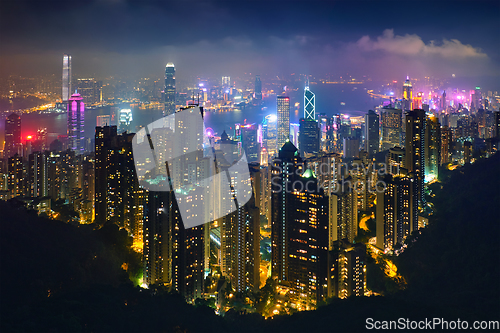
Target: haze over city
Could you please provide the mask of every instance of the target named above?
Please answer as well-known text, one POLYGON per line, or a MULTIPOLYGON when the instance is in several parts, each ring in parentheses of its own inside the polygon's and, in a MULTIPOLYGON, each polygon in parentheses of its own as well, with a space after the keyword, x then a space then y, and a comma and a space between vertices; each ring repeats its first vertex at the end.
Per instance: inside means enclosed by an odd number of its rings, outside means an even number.
POLYGON ((370 330, 500 330, 500 228, 498 206, 500 199, 500 1, 216 1, 96 0, 68 1, 0 0, 0 269, 0 331, 7 332, 360 332, 370 330))

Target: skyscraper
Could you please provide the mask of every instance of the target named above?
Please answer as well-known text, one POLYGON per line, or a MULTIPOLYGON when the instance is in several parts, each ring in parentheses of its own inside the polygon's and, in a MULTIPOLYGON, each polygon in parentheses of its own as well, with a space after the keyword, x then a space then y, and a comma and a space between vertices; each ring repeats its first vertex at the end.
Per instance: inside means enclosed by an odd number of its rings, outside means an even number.
POLYGON ((137 239, 142 237, 143 210, 144 190, 139 186, 134 165, 134 160, 132 154, 132 139, 135 134, 124 134, 118 135, 116 126, 96 127, 95 136, 95 222, 100 225, 114 223, 130 232, 135 243, 137 243, 137 239))
POLYGON ((437 117, 433 116, 426 117, 425 142, 425 149, 424 153, 425 157, 425 181, 427 182, 438 179, 438 172, 441 159, 441 129, 439 121, 437 117))
POLYGON ((301 156, 305 156, 305 154, 319 153, 319 131, 318 122, 313 118, 301 118, 299 124, 300 124, 299 135, 299 149, 301 156))
POLYGON ((262 83, 260 77, 260 75, 256 75, 255 84, 254 91, 255 89, 255 99, 258 100, 262 100, 262 83))
POLYGON ((290 192, 284 195, 289 196, 289 203, 293 207, 286 223, 288 243, 288 281, 281 281, 285 285, 290 286, 290 300, 295 307, 300 310, 315 309, 320 301, 326 300, 327 294, 329 226, 328 197, 318 185, 316 177, 311 170, 307 169, 297 180, 290 192))
POLYGON ((415 184, 414 189, 414 196, 413 200, 415 200, 414 209, 417 209, 423 207, 424 201, 424 191, 425 165, 425 143, 426 121, 426 115, 424 110, 415 109, 406 113, 406 130, 405 153, 405 167, 409 172, 413 174, 415 184))
POLYGON ((257 139, 257 135, 258 129, 255 124, 248 124, 244 125, 240 125, 241 140, 244 151, 245 151, 247 160, 249 163, 254 162, 260 162, 260 145, 257 139))
POLYGON ((380 127, 379 122, 379 116, 373 110, 369 110, 369 111, 365 116, 365 149, 368 153, 371 156, 375 155, 379 150, 379 131, 380 127))
POLYGON ((147 203, 144 207, 143 234, 144 245, 143 254, 143 282, 147 285, 170 285, 172 277, 172 258, 171 254, 172 248, 171 240, 172 224, 173 219, 171 206, 175 199, 172 191, 158 192, 150 191, 147 195, 147 203))
POLYGON ((402 173, 394 175, 386 175, 382 179, 386 187, 384 191, 380 190, 377 191, 376 223, 377 237, 377 247, 385 251, 393 250, 396 244, 402 245, 404 241, 418 226, 418 216, 413 206, 416 202, 413 200, 414 192, 413 188, 415 184, 409 176, 402 173))
POLYGON ((382 142, 382 151, 401 145, 402 119, 402 110, 389 108, 382 108, 381 111, 382 142))
POLYGON ((21 153, 22 142, 21 139, 21 119, 19 115, 13 113, 7 117, 5 121, 5 137, 4 154, 4 158, 8 158, 11 157, 17 153, 21 153))
POLYGON ((290 135, 290 98, 287 96, 277 96, 277 147, 278 151, 289 139, 290 135))
POLYGON ((62 101, 67 103, 71 96, 72 90, 72 72, 71 59, 71 55, 65 54, 63 56, 62 85, 62 101))
POLYGON ((309 85, 309 80, 307 80, 304 90, 304 117, 306 120, 309 119, 315 120, 315 94, 310 90, 309 85))
POLYGON ((277 279, 279 284, 282 281, 288 281, 289 277, 288 271, 289 249, 288 221, 290 221, 296 209, 292 204, 292 198, 289 194, 290 190, 290 185, 298 179, 303 170, 303 162, 299 155, 296 147, 289 141, 283 145, 279 151, 278 156, 273 162, 271 174, 272 180, 272 194, 271 205, 272 209, 271 226, 271 245, 272 259, 271 266, 272 276, 277 279))
POLYGON ((84 151, 84 146, 85 142, 84 135, 84 116, 85 106, 82 100, 83 99, 78 93, 74 93, 71 97, 68 102, 67 109, 67 131, 69 148, 73 150, 77 154, 82 154, 84 151))
POLYGON ((412 86, 411 82, 408 76, 407 77, 403 86, 403 92, 402 107, 403 111, 408 111, 413 109, 412 104, 413 101, 412 86))
POLYGON ((175 68, 173 63, 169 62, 166 66, 165 73, 165 86, 164 90, 165 100, 165 104, 164 117, 175 113, 176 109, 176 96, 175 73, 175 68))

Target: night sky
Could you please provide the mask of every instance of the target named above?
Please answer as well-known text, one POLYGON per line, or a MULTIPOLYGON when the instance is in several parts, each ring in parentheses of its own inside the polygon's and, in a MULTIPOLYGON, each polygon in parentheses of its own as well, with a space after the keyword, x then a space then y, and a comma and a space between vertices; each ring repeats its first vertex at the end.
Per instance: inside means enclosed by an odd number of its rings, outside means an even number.
POLYGON ((208 1, 130 1, 126 0, 74 1, 25 1, 1 0, 0 15, 0 75, 16 74, 29 76, 51 74, 60 75, 62 53, 70 53, 73 57, 73 73, 78 76, 140 75, 160 77, 166 63, 171 61, 175 63, 179 76, 202 75, 238 75, 245 72, 254 74, 269 73, 348 74, 388 79, 402 75, 419 76, 429 75, 445 77, 500 76, 500 1, 388 1, 384 2, 288 1, 208 1))

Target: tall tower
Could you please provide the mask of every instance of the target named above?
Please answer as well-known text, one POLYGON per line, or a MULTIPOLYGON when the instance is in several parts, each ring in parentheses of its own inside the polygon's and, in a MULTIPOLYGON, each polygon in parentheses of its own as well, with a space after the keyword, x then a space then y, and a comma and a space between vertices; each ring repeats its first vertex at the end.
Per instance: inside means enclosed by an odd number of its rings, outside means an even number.
POLYGON ((176 103, 176 97, 175 74, 175 68, 173 63, 169 62, 166 66, 165 73, 165 86, 164 90, 165 100, 165 104, 164 117, 175 113, 176 103))
POLYGON ((277 147, 278 151, 289 139, 290 135, 290 98, 287 96, 277 96, 277 147))
POLYGON ((85 107, 83 102, 83 98, 78 93, 74 93, 70 98, 68 102, 67 109, 67 132, 68 138, 69 148, 75 151, 76 154, 82 154, 84 151, 84 115, 85 107))
POLYGON ((382 142, 382 151, 401 145, 402 127, 402 110, 388 108, 390 109, 382 109, 381 112, 382 142))
POLYGON ((260 75, 256 75, 255 84, 255 89, 254 87, 255 93, 255 99, 258 100, 262 100, 262 83, 260 77, 260 75))
POLYGON ((438 178, 438 171, 441 160, 441 127, 438 118, 434 116, 426 117, 425 144, 425 181, 431 181, 438 178))
MULTIPOLYGON (((424 190, 423 192, 425 173, 425 141, 426 115, 424 110, 415 109, 406 113, 406 128, 405 151, 405 167, 409 172, 413 174, 415 184, 414 189, 414 209, 418 209, 418 207, 422 207, 424 203, 424 190)), ((412 231, 418 229, 418 226, 412 226, 412 231)), ((418 214, 415 210, 414 212, 414 214, 418 214)))
POLYGON ((289 141, 279 149, 278 158, 273 161, 271 176, 273 179, 272 184, 271 209, 272 213, 271 224, 271 242, 272 256, 271 267, 273 278, 277 278, 278 282, 288 281, 289 274, 288 270, 289 254, 289 242, 288 223, 297 208, 292 205, 291 197, 288 192, 290 192, 290 185, 299 179, 303 169, 303 161, 298 154, 297 148, 289 141))
POLYGON ((371 156, 375 155, 379 150, 379 127, 380 129, 379 120, 379 116, 373 110, 369 110, 368 114, 365 115, 365 149, 368 153, 371 156))
POLYGON ((66 103, 70 99, 71 95, 72 87, 72 72, 71 59, 71 55, 65 54, 63 56, 62 85, 62 101, 66 103))
POLYGON ((412 85, 410 81, 409 77, 408 75, 403 86, 403 106, 402 104, 403 111, 408 111, 413 109, 412 106, 413 99, 412 90, 412 85))
POLYGON ((7 117, 5 121, 5 139, 4 154, 4 158, 8 158, 18 153, 19 149, 21 145, 21 119, 19 115, 13 113, 7 117))
POLYGON ((144 190, 140 188, 137 179, 132 152, 132 139, 134 134, 126 134, 117 135, 117 126, 108 127, 96 127, 95 136, 95 222, 100 225, 113 223, 125 229, 131 233, 136 244, 138 238, 142 238, 143 210, 144 190))
POLYGON ((310 119, 315 120, 315 94, 310 90, 309 85, 309 80, 307 80, 304 90, 304 118, 306 119, 310 119))

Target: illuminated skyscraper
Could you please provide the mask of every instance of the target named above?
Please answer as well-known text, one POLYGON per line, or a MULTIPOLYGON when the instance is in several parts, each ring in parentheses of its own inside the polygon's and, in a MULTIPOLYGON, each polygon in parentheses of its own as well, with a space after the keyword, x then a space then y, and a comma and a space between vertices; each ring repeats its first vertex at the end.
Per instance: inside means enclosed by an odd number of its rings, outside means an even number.
POLYGON ((73 150, 77 154, 82 154, 84 151, 85 138, 84 137, 84 116, 85 106, 79 93, 74 93, 71 97, 68 102, 67 109, 67 131, 69 148, 73 150))
POLYGON ((118 135, 116 126, 96 127, 95 136, 95 221, 100 225, 114 223, 130 232, 132 234, 135 245, 142 236, 143 208, 144 190, 139 186, 134 165, 134 160, 132 154, 132 139, 135 134, 124 134, 118 135))
POLYGON ((306 120, 309 119, 315 120, 315 95, 309 88, 309 80, 307 80, 304 90, 304 117, 306 120))
POLYGON ((371 157, 379 151, 379 131, 380 127, 379 122, 379 116, 373 110, 369 110, 368 114, 365 115, 365 149, 371 157))
POLYGON ((408 76, 407 77, 403 86, 403 94, 402 107, 403 111, 413 110, 412 104, 413 100, 412 88, 412 85, 408 76))
POLYGON ((330 251, 329 260, 328 297, 337 297, 343 299, 353 296, 364 296, 365 288, 366 254, 366 246, 360 243, 354 244, 343 240, 336 243, 335 251, 330 251))
POLYGON ((328 232, 328 198, 318 184, 313 172, 309 169, 303 172, 303 161, 298 154, 297 148, 290 142, 288 142, 280 149, 278 157, 273 162, 271 177, 273 177, 272 186, 272 205, 271 238, 272 256, 271 269, 272 275, 280 285, 289 288, 290 300, 295 307, 301 310, 314 309, 320 301, 326 297, 327 274, 328 232))
MULTIPOLYGON (((415 201, 413 206, 414 210, 423 207, 424 203, 424 190, 425 168, 425 143, 426 121, 426 115, 424 110, 415 109, 407 112, 405 117, 406 125, 405 159, 405 168, 408 169, 408 172, 413 174, 415 186, 414 187, 414 196, 413 200, 415 201)), ((416 230, 419 228, 413 225, 412 230, 416 230)), ((418 214, 415 210, 413 214, 418 214)))
POLYGON ((418 216, 413 206, 416 202, 413 199, 414 193, 413 189, 415 185, 410 176, 401 173, 396 175, 386 175, 382 180, 386 187, 384 191, 381 189, 377 190, 376 225, 377 235, 377 247, 385 251, 393 250, 396 244, 402 245, 405 239, 417 228, 418 222, 418 216))
POLYGON ((165 104, 164 117, 175 113, 176 109, 176 96, 175 73, 175 68, 173 63, 167 63, 165 71, 165 86, 164 90, 165 100, 165 104))
POLYGON ((401 145, 402 119, 402 110, 389 108, 381 109, 381 119, 382 141, 382 151, 401 145))
POLYGON ((9 158, 17 153, 21 153, 22 144, 21 137, 21 119, 19 115, 13 113, 7 117, 5 121, 5 137, 4 154, 4 158, 9 158))
POLYGON ((290 301, 300 310, 306 310, 315 309, 320 301, 326 300, 327 294, 329 225, 328 212, 328 197, 318 185, 316 177, 311 170, 307 169, 298 179, 290 193, 285 194, 289 199, 292 206, 291 213, 286 223, 288 242, 288 280, 281 283, 290 287, 290 301))
POLYGON ((290 136, 290 98, 287 96, 277 96, 277 149, 279 150, 289 140, 290 136))
POLYGON ((273 162, 271 174, 272 180, 272 195, 271 204, 272 210, 271 232, 272 272, 272 276, 277 279, 279 283, 289 280, 288 267, 289 255, 289 244, 288 221, 290 221, 296 209, 292 204, 292 198, 289 194, 290 192, 290 184, 294 183, 299 178, 303 171, 303 162, 298 153, 297 148, 289 141, 283 145, 279 151, 278 156, 273 162))
POLYGON ((64 54, 63 57, 62 83, 62 101, 67 103, 71 96, 72 90, 72 72, 71 59, 71 55, 64 54))
POLYGON ((300 118, 299 141, 299 149, 301 156, 305 156, 305 154, 319 153, 319 131, 318 122, 313 118, 300 118))
POLYGON ((267 154, 271 157, 275 155, 277 151, 277 116, 273 114, 265 117, 262 124, 263 145, 267 150, 267 154))
POLYGON ((438 173, 441 157, 441 129, 440 124, 438 118, 434 116, 426 117, 425 142, 425 181, 427 182, 438 179, 438 173))
POLYGON ((240 126, 241 140, 244 151, 245 151, 247 160, 249 163, 254 162, 260 162, 260 145, 257 139, 257 135, 258 129, 255 124, 247 124, 245 125, 236 125, 240 126))
POLYGON ((151 192, 147 193, 147 202, 144 206, 143 237, 144 241, 143 258, 143 282, 147 285, 170 285, 172 277, 172 258, 171 254, 172 248, 171 240, 172 224, 173 219, 171 206, 175 199, 172 191, 158 192, 151 192))
POLYGON ((260 75, 256 75, 255 84, 255 99, 258 100, 262 100, 262 83, 260 77, 260 75))

